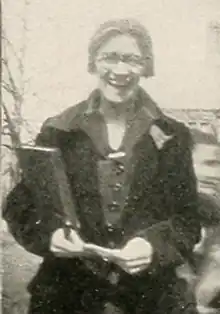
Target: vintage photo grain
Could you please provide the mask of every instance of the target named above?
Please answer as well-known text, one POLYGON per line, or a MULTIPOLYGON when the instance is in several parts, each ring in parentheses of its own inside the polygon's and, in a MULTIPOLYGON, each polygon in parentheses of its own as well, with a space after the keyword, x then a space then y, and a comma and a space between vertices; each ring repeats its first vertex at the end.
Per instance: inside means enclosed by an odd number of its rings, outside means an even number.
POLYGON ((1 187, 2 236, 1 252, 2 266, 1 301, 3 314, 201 314, 220 314, 220 0, 154 0, 104 1, 2 0, 2 64, 1 187))

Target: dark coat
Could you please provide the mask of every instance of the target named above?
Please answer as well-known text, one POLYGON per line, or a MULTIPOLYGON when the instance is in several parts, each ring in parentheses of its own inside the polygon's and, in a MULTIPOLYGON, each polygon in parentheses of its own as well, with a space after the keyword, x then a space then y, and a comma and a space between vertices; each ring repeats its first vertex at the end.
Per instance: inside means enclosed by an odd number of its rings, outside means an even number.
MULTIPOLYGON (((97 260, 86 265, 78 259, 65 259, 55 258, 48 250, 52 232, 57 228, 63 226, 63 220, 53 214, 53 209, 36 209, 33 203, 31 193, 22 181, 9 195, 7 205, 3 213, 12 233, 19 243, 28 250, 44 257, 44 261, 29 288, 32 295, 32 313, 52 313, 52 308, 56 308, 56 313, 96 313, 96 306, 100 311, 105 303, 117 305, 127 313, 147 313, 146 306, 151 314, 157 308, 170 313, 170 309, 178 308, 186 303, 184 282, 176 286, 175 267, 186 259, 190 260, 193 247, 199 239, 200 229, 197 213, 197 203, 196 181, 191 158, 191 138, 188 129, 182 124, 164 115, 146 93, 141 90, 135 105, 135 115, 125 136, 121 149, 126 152, 126 156, 120 163, 119 171, 111 177, 113 166, 107 157, 111 151, 107 144, 103 118, 99 111, 99 94, 96 90, 88 100, 68 109, 58 116, 47 119, 36 141, 39 145, 59 147, 62 151, 73 196, 76 202, 78 217, 81 225, 80 234, 84 240, 100 245, 117 248, 121 246, 130 238, 141 235, 152 244, 154 251, 153 261, 149 269, 136 276, 128 275, 114 265, 104 265, 104 262, 97 260), (114 205, 114 197, 119 201, 119 206, 114 209, 105 207, 109 188, 104 179, 109 177, 113 178, 111 183, 119 183, 123 190, 118 196, 110 196, 114 205)), ((111 313, 117 313, 114 308, 111 313)))

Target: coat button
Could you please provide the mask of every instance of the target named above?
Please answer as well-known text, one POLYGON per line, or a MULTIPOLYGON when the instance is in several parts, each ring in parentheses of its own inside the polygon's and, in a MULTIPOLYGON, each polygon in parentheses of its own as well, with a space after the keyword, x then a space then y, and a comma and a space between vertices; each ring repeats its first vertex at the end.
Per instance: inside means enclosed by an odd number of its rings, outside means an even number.
POLYGON ((115 243, 113 241, 109 241, 109 243, 108 244, 111 249, 114 249, 115 247, 115 243))
POLYGON ((108 233, 109 232, 113 232, 114 229, 112 224, 108 223, 107 226, 108 233))
POLYGON ((117 192, 122 188, 122 184, 120 183, 116 183, 113 188, 113 190, 117 192))
POLYGON ((112 202, 112 203, 108 205, 108 208, 110 212, 115 212, 119 210, 119 204, 115 201, 112 202))
POLYGON ((111 272, 108 276, 108 280, 110 283, 114 285, 118 284, 120 277, 119 279, 119 274, 116 272, 111 272))
POLYGON ((125 169, 124 165, 123 164, 119 164, 118 166, 117 164, 116 173, 118 175, 119 175, 123 173, 125 169))
POLYGON ((127 196, 125 197, 124 206, 128 206, 129 202, 129 197, 127 196))
POLYGON ((134 200, 139 200, 139 196, 135 195, 133 197, 134 200))

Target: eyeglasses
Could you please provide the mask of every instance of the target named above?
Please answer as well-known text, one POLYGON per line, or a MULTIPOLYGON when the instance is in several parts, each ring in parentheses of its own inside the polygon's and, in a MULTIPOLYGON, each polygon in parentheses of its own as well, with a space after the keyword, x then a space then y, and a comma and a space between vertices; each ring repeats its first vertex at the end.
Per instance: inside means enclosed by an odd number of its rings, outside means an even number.
POLYGON ((97 60, 98 61, 104 61, 108 63, 109 64, 114 65, 120 62, 120 61, 124 63, 128 64, 131 66, 144 66, 145 63, 147 58, 143 58, 143 57, 132 54, 120 54, 116 52, 113 52, 109 53, 105 53, 98 57, 97 60))

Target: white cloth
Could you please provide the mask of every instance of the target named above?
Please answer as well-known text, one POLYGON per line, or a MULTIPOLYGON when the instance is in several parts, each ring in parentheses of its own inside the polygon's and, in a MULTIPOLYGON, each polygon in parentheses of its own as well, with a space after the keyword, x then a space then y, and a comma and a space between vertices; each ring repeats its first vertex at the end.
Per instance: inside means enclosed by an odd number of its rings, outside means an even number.
POLYGON ((116 121, 115 122, 111 122, 107 123, 108 139, 108 143, 110 147, 114 150, 118 150, 122 144, 126 129, 126 127, 125 123, 116 121))

